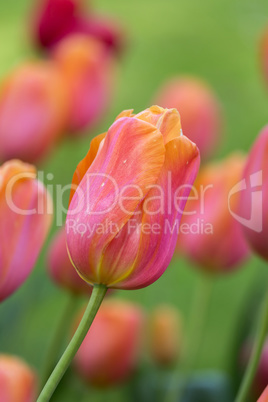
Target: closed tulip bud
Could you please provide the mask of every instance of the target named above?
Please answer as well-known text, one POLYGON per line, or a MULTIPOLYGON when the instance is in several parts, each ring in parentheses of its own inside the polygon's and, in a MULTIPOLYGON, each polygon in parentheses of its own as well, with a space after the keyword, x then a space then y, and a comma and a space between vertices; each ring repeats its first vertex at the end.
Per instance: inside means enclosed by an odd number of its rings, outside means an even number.
POLYGON ((48 193, 41 182, 36 179, 36 171, 34 167, 23 163, 19 161, 14 160, 6 163, 0 167, 0 272, 0 302, 12 294, 27 278, 33 269, 50 227, 52 218, 52 201, 48 193))
POLYGON ((246 164, 243 176, 244 181, 241 196, 240 214, 243 218, 241 221, 244 234, 252 250, 265 259, 268 260, 268 213, 267 209, 268 197, 268 126, 266 126, 260 134, 253 146, 249 154, 246 164))
POLYGON ((62 134, 66 119, 67 108, 65 87, 59 72, 53 63, 49 62, 40 62, 22 66, 16 69, 2 84, 0 91, 0 160, 4 161, 14 158, 18 158, 27 162, 31 162, 38 161, 49 153, 53 148, 62 134))
POLYGON ((219 101, 216 96, 206 83, 198 79, 189 77, 175 78, 163 85, 156 97, 156 102, 163 107, 171 108, 175 108, 180 111, 182 124, 183 133, 194 142, 196 143, 199 149, 202 160, 211 156, 215 152, 221 136, 221 127, 222 119, 219 101))
POLYGON ((150 338, 149 338, 152 357, 156 363, 161 366, 170 366, 176 363, 178 358, 181 345, 182 341, 181 326, 181 317, 179 313, 176 309, 172 307, 167 305, 163 305, 155 309, 152 315, 151 319, 150 338))
POLYGON ((195 183, 194 188, 188 201, 181 225, 181 230, 178 240, 178 250, 183 253, 193 261, 200 267, 209 272, 215 273, 220 272, 227 272, 236 268, 249 254, 248 247, 245 240, 238 220, 239 216, 240 192, 236 190, 236 185, 241 181, 243 171, 245 164, 245 157, 238 154, 233 154, 221 162, 209 164, 201 170, 195 183))
POLYGON ((108 48, 117 52, 122 50, 124 34, 120 26, 119 22, 108 18, 97 15, 90 10, 86 13, 83 6, 84 0, 44 0, 37 11, 34 21, 33 33, 35 42, 40 46, 44 48, 50 48, 54 46, 60 41, 70 35, 77 34, 84 34, 99 40, 108 48))
POLYGON ((268 85, 268 28, 266 28, 261 39, 261 65, 266 82, 268 85))
POLYGON ((110 288, 127 289, 138 289, 149 285, 159 278, 168 266, 173 254, 177 240, 179 221, 187 198, 199 167, 199 153, 196 145, 181 133, 179 113, 174 109, 170 110, 154 106, 134 116, 130 110, 121 113, 106 134, 102 134, 93 139, 87 156, 79 163, 73 178, 73 187, 77 188, 71 192, 70 203, 66 222, 67 244, 70 256, 81 277, 91 284, 103 284, 110 288))
POLYGON ((36 397, 37 381, 36 375, 32 369, 22 360, 16 357, 2 354, 0 357, 0 398, 1 402, 32 402, 36 401, 36 397))
POLYGON ((257 402, 268 402, 268 386, 267 386, 261 396, 258 400, 257 402))
POLYGON ((139 358, 139 352, 141 347, 143 323, 143 313, 139 307, 128 302, 111 299, 104 301, 75 358, 75 364, 78 372, 86 381, 95 386, 101 387, 105 387, 119 383, 127 379, 133 372, 137 366, 139 358))
POLYGON ((76 136, 84 130, 89 128, 97 122, 104 112, 109 102, 113 73, 113 65, 111 57, 101 42, 83 35, 73 35, 62 41, 55 48, 53 54, 60 71, 65 80, 67 90, 69 94, 68 98, 70 102, 68 115, 69 117, 67 125, 72 135, 76 136))
POLYGON ((49 273, 53 281, 59 286, 75 294, 83 294, 90 295, 92 288, 83 280, 82 280, 73 266, 69 258, 66 246, 66 240, 65 229, 61 228, 57 233, 51 243, 48 256, 48 267, 49 273))

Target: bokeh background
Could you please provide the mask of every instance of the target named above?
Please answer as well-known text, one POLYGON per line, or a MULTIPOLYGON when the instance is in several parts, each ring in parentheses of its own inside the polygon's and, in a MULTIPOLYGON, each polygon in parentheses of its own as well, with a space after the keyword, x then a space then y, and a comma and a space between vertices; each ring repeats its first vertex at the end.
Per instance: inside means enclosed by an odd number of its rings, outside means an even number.
MULTIPOLYGON (((268 19, 268 2, 264 0, 253 2, 249 0, 165 0, 136 0, 131 2, 123 0, 96 0, 94 5, 99 11, 119 18, 125 27, 127 34, 126 52, 121 57, 114 100, 108 113, 91 135, 93 136, 106 130, 120 111, 131 107, 137 112, 151 105, 155 93, 164 80, 175 75, 186 74, 195 75, 204 79, 213 87, 221 102, 224 115, 223 139, 217 157, 221 157, 236 149, 247 152, 260 130, 268 121, 268 91, 262 78, 259 60, 259 39, 268 19)), ((0 350, 24 357, 33 367, 40 368, 48 345, 64 304, 68 296, 52 284, 46 273, 46 246, 31 277, 15 294, 0 305, 0 350)), ((268 281, 268 271, 264 262, 253 256, 248 263, 232 274, 218 277, 213 286, 213 293, 202 345, 195 369, 217 369, 231 372, 233 365, 233 351, 239 331, 243 325, 244 316, 255 313, 249 307, 252 294, 261 292, 261 284, 268 281)), ((172 263, 163 276, 155 283, 147 288, 137 291, 122 291, 115 296, 139 302, 148 312, 159 302, 172 303, 180 309, 186 322, 190 312, 194 291, 200 275, 197 269, 185 260, 174 256, 172 263)), ((0 76, 2 77, 21 61, 36 57, 27 30, 34 0, 0 1, 0 76)), ((74 141, 68 139, 38 168, 46 173, 53 173, 54 179, 49 184, 69 184, 75 167, 87 151, 91 136, 74 141)), ((78 396, 83 387, 77 378, 67 377, 62 395, 53 397, 53 401, 69 401, 80 400, 78 396)), ((125 400, 124 388, 115 388, 104 393, 92 390, 88 400, 125 400)), ((47 244, 56 229, 55 224, 47 244)), ((66 206, 68 198, 67 192, 64 197, 66 206)))

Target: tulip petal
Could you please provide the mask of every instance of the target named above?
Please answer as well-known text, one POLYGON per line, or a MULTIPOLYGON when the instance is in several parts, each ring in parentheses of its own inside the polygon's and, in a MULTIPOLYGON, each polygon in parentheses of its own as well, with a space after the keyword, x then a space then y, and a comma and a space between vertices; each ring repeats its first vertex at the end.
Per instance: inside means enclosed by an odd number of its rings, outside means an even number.
POLYGON ((76 190, 78 186, 81 181, 94 160, 98 152, 101 141, 105 138, 106 134, 107 133, 103 133, 93 138, 90 144, 90 147, 88 152, 84 159, 81 160, 77 167, 73 176, 72 182, 72 186, 70 194, 69 203, 69 205, 71 201, 76 190))
POLYGON ((143 216, 139 251, 135 261, 131 268, 120 278, 115 283, 110 283, 110 287, 116 288, 133 289, 137 289, 148 285, 158 279, 163 273, 167 267, 172 257, 176 244, 180 219, 188 196, 198 171, 200 161, 199 152, 195 144, 191 142, 185 135, 166 143, 166 154, 165 163, 156 186, 153 187, 147 195, 146 199, 143 204, 143 216), (170 198, 173 193, 179 200, 176 206, 175 199, 170 198), (160 211, 163 205, 164 200, 164 210, 160 211))
POLYGON ((178 137, 181 133, 181 126, 180 115, 176 109, 164 109, 158 106, 153 106, 136 115, 136 117, 142 120, 147 121, 156 126, 162 134, 164 138, 164 142, 165 144, 173 139, 178 137))
POLYGON ((109 130, 101 148, 97 156, 88 170, 74 195, 69 208, 66 229, 68 234, 67 238, 69 253, 72 259, 76 261, 76 268, 82 277, 85 277, 88 282, 93 281, 98 277, 103 253, 108 244, 117 234, 132 215, 149 190, 149 186, 157 182, 165 157, 165 149, 162 135, 155 127, 148 123, 135 118, 125 117, 116 121, 109 130), (80 219, 82 221, 88 235, 77 231, 80 219), (122 198, 122 190, 124 194, 124 206, 119 202, 122 198), (87 273, 82 272, 83 267, 87 267, 87 273), (110 229, 114 225, 115 231, 110 229))

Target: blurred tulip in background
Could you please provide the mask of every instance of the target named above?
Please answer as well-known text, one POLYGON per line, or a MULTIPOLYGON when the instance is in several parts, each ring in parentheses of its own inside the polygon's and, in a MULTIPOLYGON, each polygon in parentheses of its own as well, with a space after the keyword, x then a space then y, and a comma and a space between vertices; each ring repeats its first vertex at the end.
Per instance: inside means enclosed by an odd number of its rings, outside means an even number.
POLYGON ((268 85, 268 29, 267 26, 261 38, 261 65, 265 81, 266 81, 267 85, 268 85))
POLYGON ((0 357, 0 398, 1 402, 35 402, 37 394, 36 395, 37 387, 37 378, 35 373, 24 361, 17 357, 8 355, 3 355, 3 353, 0 357))
POLYGON ((60 42, 53 50, 53 57, 65 81, 65 85, 68 92, 68 99, 69 103, 68 114, 68 119, 66 125, 66 130, 75 137, 84 132, 97 122, 106 110, 109 104, 112 90, 112 86, 115 76, 115 65, 110 53, 106 49, 102 42, 84 35, 73 35, 60 42))
POLYGON ((117 52, 121 51, 124 43, 124 34, 119 22, 108 17, 97 14, 90 7, 88 11, 85 8, 85 2, 82 0, 43 0, 38 2, 38 7, 34 18, 33 34, 36 44, 45 48, 50 48, 69 35, 74 34, 86 34, 101 41, 107 48, 117 52))
POLYGON ((236 186, 242 179, 242 175, 245 164, 246 158, 240 154, 233 154, 222 161, 211 163, 203 168, 200 172, 186 206, 181 225, 181 231, 178 238, 178 251, 185 255, 203 269, 208 272, 214 273, 221 272, 228 272, 237 268, 248 256, 249 250, 237 218, 239 214, 240 199, 241 193, 236 191, 236 186))
POLYGON ((173 254, 177 239, 176 225, 178 226, 183 208, 199 168, 199 152, 195 144, 186 137, 180 134, 180 120, 178 112, 174 109, 164 109, 154 106, 136 115, 129 111, 122 112, 106 133, 93 138, 87 157, 79 163, 73 178, 73 186, 77 186, 76 192, 72 192, 66 223, 67 243, 71 259, 81 276, 89 283, 100 283, 112 288, 135 289, 147 286, 159 278, 168 266, 173 254), (180 189, 179 206, 175 201, 175 193, 180 189), (82 235, 81 227, 86 228, 82 235), (100 230, 107 226, 107 230, 100 230), (158 228, 155 232, 156 224, 158 228))
POLYGON ((213 90, 206 83, 199 79, 194 77, 178 77, 170 80, 163 84, 156 95, 155 102, 163 107, 170 108, 175 108, 180 112, 182 125, 183 134, 196 143, 200 151, 201 161, 213 155, 215 152, 221 140, 222 124, 221 106, 219 100, 213 90))
POLYGON ((35 167, 15 160, 4 163, 0 168, 0 277, 0 301, 2 301, 14 292, 27 278, 33 269, 50 227, 52 219, 52 201, 50 196, 41 182, 37 180, 35 167))
POLYGON ((115 300, 111 299, 103 302, 97 316, 83 342, 75 358, 75 365, 78 372, 84 380, 95 386, 104 387, 116 384, 125 380, 134 372, 137 367, 139 359, 139 355, 142 344, 143 321, 144 321, 143 313, 140 307, 134 304, 120 300, 115 300))
POLYGON ((38 162, 46 156, 54 147, 62 135, 66 124, 67 108, 65 85, 60 73, 54 63, 47 61, 41 61, 22 65, 5 78, 0 86, 0 160, 4 161, 14 158, 18 158, 26 162, 38 162))
POLYGON ((155 308, 150 318, 149 340, 152 358, 156 364, 164 367, 173 365, 177 362, 182 344, 182 327, 181 317, 177 309, 168 305, 162 305, 155 308))
POLYGON ((253 251, 266 260, 268 260, 268 213, 267 209, 268 199, 268 125, 262 131, 256 140, 249 154, 244 171, 243 178, 244 180, 241 195, 241 215, 243 219, 242 226, 245 237, 253 251))
POLYGON ((66 238, 65 229, 63 228, 57 232, 52 241, 50 245, 48 256, 48 267, 49 273, 53 281, 59 286, 75 294, 84 294, 90 296, 92 288, 83 280, 82 280, 73 266, 69 258, 66 245, 66 238))

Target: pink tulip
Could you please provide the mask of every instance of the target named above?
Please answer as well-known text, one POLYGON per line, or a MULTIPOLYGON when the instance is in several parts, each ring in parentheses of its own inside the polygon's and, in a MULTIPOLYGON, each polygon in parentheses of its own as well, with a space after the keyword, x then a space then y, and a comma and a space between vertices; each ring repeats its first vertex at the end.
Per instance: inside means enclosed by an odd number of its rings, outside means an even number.
POLYGON ((48 265, 49 273, 54 282, 61 287, 66 289, 76 294, 83 294, 90 295, 92 289, 85 281, 81 279, 71 262, 68 255, 66 245, 66 240, 65 229, 61 228, 57 233, 51 243, 49 251, 48 260, 48 265))
POLYGON ((235 269, 243 262, 248 255, 248 248, 239 223, 237 217, 239 212, 240 196, 240 192, 235 192, 235 186, 240 182, 245 164, 245 157, 238 154, 233 154, 221 162, 212 163, 203 168, 200 172, 188 201, 181 225, 181 230, 178 239, 178 251, 182 252, 200 267, 209 272, 227 272, 235 269))
POLYGON ((199 167, 199 152, 195 144, 181 133, 179 113, 174 109, 170 110, 154 106, 136 115, 129 111, 122 112, 106 133, 93 139, 87 156, 79 163, 73 178, 73 186, 77 186, 76 191, 72 191, 66 224, 67 244, 72 261, 81 276, 90 284, 101 283, 111 288, 136 289, 147 286, 159 278, 168 266, 173 254, 177 239, 180 217, 199 167))
POLYGON ((121 51, 123 44, 123 32, 118 21, 96 15, 90 9, 88 15, 84 9, 84 0, 43 0, 39 5, 36 16, 34 18, 34 38, 38 45, 45 48, 50 48, 69 35, 78 34, 85 34, 101 41, 107 48, 117 51, 121 51))
POLYGON ((19 161, 14 160, 6 163, 0 167, 0 265, 0 301, 2 301, 14 292, 27 278, 33 269, 50 227, 52 218, 52 201, 43 184, 36 179, 36 171, 34 167, 23 163, 19 161))
POLYGON ((1 354, 0 357, 0 402, 32 402, 36 401, 36 397, 37 381, 36 375, 32 369, 23 361, 17 357, 5 355, 1 354))
MULTIPOLYGON (((261 393, 264 390, 268 383, 268 338, 267 338, 264 344, 260 359, 258 365, 257 371, 255 375, 254 381, 252 387, 252 393, 253 393, 255 397, 261 393)), ((244 346, 242 350, 241 358, 242 367, 245 369, 249 361, 250 356, 253 348, 252 342, 247 342, 244 346)))
POLYGON ((149 339, 151 352, 153 358, 156 363, 161 366, 170 366, 176 363, 182 343, 181 322, 181 317, 178 311, 171 306, 164 305, 156 308, 151 316, 150 335, 149 339))
POLYGON ((5 161, 13 158, 17 158, 29 162, 37 161, 47 155, 53 148, 62 134, 66 121, 67 109, 65 85, 57 68, 50 62, 37 62, 30 64, 21 66, 14 71, 2 84, 0 91, 0 160, 5 161))
POLYGON ((243 191, 241 193, 241 209, 240 213, 244 219, 242 221, 242 227, 245 237, 253 251, 268 261, 268 213, 267 209, 268 197, 268 126, 266 126, 256 140, 249 154, 243 175, 244 181, 243 191))
POLYGON ((261 65, 266 82, 268 85, 268 28, 266 28, 261 39, 261 65))
POLYGON ((180 111, 182 124, 183 133, 194 142, 196 143, 199 149, 202 160, 212 155, 215 151, 220 140, 221 134, 221 113, 219 101, 216 96, 206 83, 198 79, 189 77, 184 77, 180 78, 175 78, 165 83, 159 91, 155 102, 163 107, 171 108, 175 108, 180 111))
POLYGON ((264 391, 260 398, 259 398, 257 402, 268 402, 268 386, 267 386, 264 391))
POLYGON ((54 59, 65 81, 68 92, 69 106, 68 121, 67 125, 72 135, 76 136, 84 130, 90 128, 100 119, 108 105, 111 91, 113 72, 113 63, 110 55, 106 50, 102 43, 94 39, 91 39, 83 35, 73 35, 64 40, 55 48, 53 53, 54 59))
POLYGON ((88 382, 95 386, 104 387, 122 382, 127 379, 137 366, 141 344, 143 323, 143 314, 140 308, 128 302, 110 299, 105 301, 99 311, 75 358, 75 365, 79 374, 88 382))

